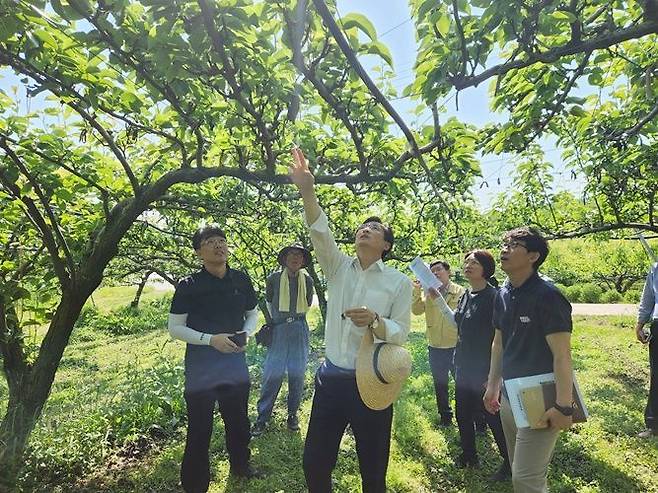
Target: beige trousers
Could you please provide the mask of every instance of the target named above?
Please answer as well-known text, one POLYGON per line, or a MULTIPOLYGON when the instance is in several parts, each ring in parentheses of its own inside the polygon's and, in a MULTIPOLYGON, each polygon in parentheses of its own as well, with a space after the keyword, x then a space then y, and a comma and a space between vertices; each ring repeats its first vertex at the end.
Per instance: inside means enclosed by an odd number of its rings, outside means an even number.
POLYGON ((541 429, 522 428, 517 429, 507 397, 501 396, 501 408, 500 412, 504 433, 512 467, 512 478, 514 493, 543 493, 548 492, 547 483, 547 471, 559 433, 559 431, 551 428, 541 429))

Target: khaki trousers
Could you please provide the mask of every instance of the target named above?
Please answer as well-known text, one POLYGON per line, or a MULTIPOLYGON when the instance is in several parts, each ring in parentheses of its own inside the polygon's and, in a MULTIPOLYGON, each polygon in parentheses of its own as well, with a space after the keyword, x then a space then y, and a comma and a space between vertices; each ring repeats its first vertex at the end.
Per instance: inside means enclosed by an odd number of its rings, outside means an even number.
POLYGON ((501 396, 501 408, 500 413, 512 470, 512 478, 514 493, 543 493, 548 492, 547 483, 547 471, 560 430, 550 428, 544 429, 537 429, 525 428, 517 429, 513 416, 509 401, 506 397, 501 396))

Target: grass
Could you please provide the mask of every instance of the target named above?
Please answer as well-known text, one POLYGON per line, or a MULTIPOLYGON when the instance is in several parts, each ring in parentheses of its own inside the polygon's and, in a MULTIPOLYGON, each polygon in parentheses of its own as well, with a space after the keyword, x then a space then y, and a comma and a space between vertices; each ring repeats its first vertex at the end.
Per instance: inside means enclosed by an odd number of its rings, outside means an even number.
MULTIPOLYGON (((87 492, 180 492, 178 473, 184 445, 184 404, 182 400, 182 365, 184 344, 170 341, 164 327, 135 335, 115 336, 87 327, 77 328, 66 351, 49 400, 33 437, 20 490, 24 491, 87 492)), ((634 436, 643 426, 642 416, 648 388, 648 362, 645 348, 634 342, 631 317, 577 317, 574 334, 574 363, 592 417, 589 422, 561 435, 549 474, 551 492, 658 492, 658 481, 655 470, 658 459, 657 441, 642 441, 634 436)), ((487 480, 500 461, 491 436, 477 438, 482 468, 473 472, 457 469, 452 462, 459 452, 457 429, 439 429, 421 317, 414 317, 408 347, 414 359, 414 371, 395 407, 388 485, 391 492, 510 492, 511 484, 491 485, 487 480)), ((285 426, 285 384, 267 432, 251 442, 254 463, 269 473, 266 479, 247 482, 229 478, 222 422, 218 416, 211 446, 212 477, 211 492, 304 492, 305 486, 301 464, 304 435, 311 405, 312 377, 321 353, 319 337, 314 337, 305 395, 300 414, 302 433, 290 433, 285 426)), ((349 433, 343 440, 334 478, 337 492, 360 492, 360 480, 354 442, 349 433)), ((252 384, 249 413, 253 420, 260 383, 260 370, 265 351, 249 342, 248 355, 252 384)), ((129 302, 132 296, 104 292, 103 302, 109 304, 122 297, 129 302)), ((6 391, 0 386, 0 401, 6 398, 6 391)))
MULTIPOLYGON (((106 313, 121 307, 128 306, 135 296, 137 290, 137 286, 106 286, 96 290, 87 303, 87 305, 93 306, 101 312, 106 313)), ((169 285, 161 284, 151 284, 146 285, 141 295, 140 303, 160 298, 164 292, 171 290, 169 285)))

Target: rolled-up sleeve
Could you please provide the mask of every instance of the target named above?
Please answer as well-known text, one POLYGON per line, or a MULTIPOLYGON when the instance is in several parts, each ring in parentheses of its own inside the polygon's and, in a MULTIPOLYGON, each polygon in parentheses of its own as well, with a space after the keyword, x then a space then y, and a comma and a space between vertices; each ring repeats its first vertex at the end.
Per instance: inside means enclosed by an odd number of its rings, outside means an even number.
POLYGON ((331 280, 335 275, 343 261, 350 258, 341 252, 338 248, 333 235, 329 227, 328 219, 324 211, 321 211, 320 215, 313 224, 309 225, 309 234, 314 248, 314 252, 319 263, 327 280, 331 280))
POLYGON ((653 313, 656 302, 654 291, 654 282, 656 282, 655 278, 658 265, 657 263, 648 273, 646 279, 643 289, 638 310, 638 322, 645 324, 650 321, 653 313))
POLYGON ((385 341, 393 344, 402 345, 406 342, 410 330, 411 318, 412 285, 409 280, 403 280, 400 284, 398 292, 393 301, 389 317, 383 317, 386 333, 386 337, 385 341))

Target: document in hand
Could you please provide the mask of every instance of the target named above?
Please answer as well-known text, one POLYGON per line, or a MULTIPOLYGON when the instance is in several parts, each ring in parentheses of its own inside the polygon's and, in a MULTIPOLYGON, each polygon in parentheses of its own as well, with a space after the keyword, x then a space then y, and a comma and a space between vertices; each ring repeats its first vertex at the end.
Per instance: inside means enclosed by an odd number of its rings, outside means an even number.
MULTIPOLYGON (((517 428, 539 428, 538 423, 544 412, 554 405, 556 401, 556 389, 554 372, 532 376, 509 379, 504 382, 517 428)), ((589 415, 580 391, 576 378, 574 373, 572 390, 574 411, 573 418, 573 423, 585 422, 589 415)))
POLYGON ((440 289, 442 285, 441 281, 432 273, 428 265, 418 256, 408 265, 426 292, 430 288, 440 289))

